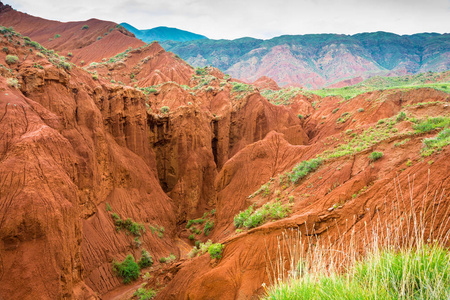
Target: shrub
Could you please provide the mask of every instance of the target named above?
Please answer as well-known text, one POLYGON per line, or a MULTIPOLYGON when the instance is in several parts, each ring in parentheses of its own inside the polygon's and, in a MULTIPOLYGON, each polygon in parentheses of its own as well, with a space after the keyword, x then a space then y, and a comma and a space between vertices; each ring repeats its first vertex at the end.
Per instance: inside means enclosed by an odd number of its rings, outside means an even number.
POLYGON ((14 64, 18 62, 19 60, 19 58, 17 56, 13 55, 7 55, 5 60, 8 65, 14 64))
POLYGON ((147 268, 147 267, 151 267, 153 263, 153 261, 152 257, 147 250, 143 249, 141 253, 141 257, 138 263, 140 269, 147 268))
POLYGON ((98 75, 97 74, 93 74, 92 77, 94 80, 98 80, 98 75))
POLYGON ((2 50, 3 52, 8 53, 9 53, 9 51, 8 47, 3 47, 2 50))
POLYGON ((244 223, 250 216, 254 211, 253 205, 251 205, 247 210, 241 211, 234 217, 234 224, 236 228, 243 227, 244 223))
POLYGON ((358 111, 358 112, 362 113, 360 112, 364 112, 364 109, 363 108, 359 108, 358 111))
POLYGON ((72 52, 69 52, 67 55, 67 56, 72 57, 73 56, 72 52))
POLYGON ((337 112, 339 109, 340 108, 337 108, 332 111, 333 114, 337 112))
POLYGON ((110 205, 107 201, 105 204, 105 207, 106 211, 111 211, 112 210, 110 205))
POLYGON ((300 119, 303 119, 303 115, 299 114, 296 116, 300 119))
POLYGON ((170 109, 168 106, 164 106, 160 108, 160 112, 163 114, 165 114, 169 113, 170 109))
POLYGON ((176 256, 172 253, 167 257, 161 257, 160 260, 161 263, 170 263, 176 259, 176 256))
POLYGON ((66 70, 71 70, 72 66, 70 63, 65 61, 61 61, 59 65, 66 70))
POLYGON ((223 245, 219 243, 216 243, 209 246, 208 250, 208 254, 209 252, 211 258, 215 258, 219 259, 223 256, 221 256, 224 246, 223 245))
POLYGON ((397 115, 396 120, 398 122, 400 122, 406 119, 406 114, 405 112, 401 112, 397 115))
POLYGON ((190 235, 189 235, 188 239, 190 240, 194 240, 195 238, 193 234, 192 234, 190 235))
POLYGON ((113 270, 116 274, 118 276, 123 278, 123 283, 127 284, 134 280, 138 279, 140 270, 138 265, 135 261, 133 256, 130 253, 125 259, 123 262, 113 261, 112 266, 113 270))
POLYGON ((206 223, 203 231, 206 236, 208 236, 212 229, 213 229, 214 223, 213 221, 209 221, 209 219, 206 223))
POLYGON ((138 299, 139 300, 149 300, 156 296, 157 292, 152 289, 147 290, 143 287, 141 287, 137 289, 133 295, 137 297, 138 299))
POLYGON ((90 29, 89 28, 89 26, 87 25, 83 25, 81 29, 84 30, 90 29))
POLYGON ((59 34, 55 34, 54 39, 56 39, 62 36, 59 34))
POLYGON ((369 156, 369 160, 373 162, 379 159, 383 156, 383 153, 381 152, 377 152, 376 151, 372 152, 369 156))
POLYGON ((145 288, 141 287, 134 292, 133 296, 135 296, 139 299, 137 300, 149 300, 156 296, 156 291, 155 291, 152 289, 146 290, 145 288))
POLYGON ((7 81, 6 80, 8 86, 10 87, 19 88, 20 86, 18 82, 18 79, 14 78, 8 78, 7 81))

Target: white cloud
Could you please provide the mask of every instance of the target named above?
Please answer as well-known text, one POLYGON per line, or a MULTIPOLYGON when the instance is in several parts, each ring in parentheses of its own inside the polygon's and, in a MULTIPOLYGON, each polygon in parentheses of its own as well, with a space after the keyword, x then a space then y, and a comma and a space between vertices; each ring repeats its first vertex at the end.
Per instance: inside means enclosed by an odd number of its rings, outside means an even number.
POLYGON ((450 32, 450 0, 431 0, 427 1, 411 0, 358 0, 280 0, 276 1, 258 0, 241 1, 237 0, 220 1, 202 0, 154 0, 150 1, 138 0, 121 1, 117 0, 77 0, 76 2, 64 0, 11 0, 6 2, 21 11, 44 18, 64 21, 81 20, 95 18, 117 22, 126 22, 140 29, 147 29, 159 26, 166 26, 179 28, 217 39, 224 38, 232 39, 247 36, 258 38, 268 38, 284 34, 331 33, 353 34, 360 32, 377 31, 381 30, 402 34, 410 34, 420 32, 450 32))

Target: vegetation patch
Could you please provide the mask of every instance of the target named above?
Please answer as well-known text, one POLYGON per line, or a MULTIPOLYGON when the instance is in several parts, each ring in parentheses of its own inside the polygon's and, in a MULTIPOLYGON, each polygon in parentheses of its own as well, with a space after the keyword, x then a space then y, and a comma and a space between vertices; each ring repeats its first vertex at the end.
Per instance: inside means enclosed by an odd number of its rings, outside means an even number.
POLYGON ((5 60, 8 65, 15 64, 19 61, 19 58, 17 56, 13 55, 7 55, 5 59, 5 60))
POLYGON ((275 220, 285 218, 290 212, 290 205, 283 205, 281 202, 277 201, 275 202, 270 202, 265 204, 260 208, 256 210, 254 209, 253 205, 246 210, 239 212, 234 218, 234 224, 236 228, 245 227, 249 229, 259 226, 265 223, 270 220, 275 220))
POLYGON ((145 233, 145 226, 142 224, 133 221, 129 218, 125 219, 127 220, 122 220, 122 218, 116 213, 111 213, 111 216, 118 232, 121 230, 125 230, 130 233, 136 236, 141 236, 141 231, 145 233))
POLYGON ((113 261, 112 266, 113 270, 116 274, 118 276, 123 278, 123 283, 127 284, 128 283, 135 280, 139 277, 140 270, 139 265, 135 262, 134 258, 130 253, 125 259, 123 262, 113 261))
POLYGON ((383 157, 383 153, 381 152, 377 152, 376 151, 372 152, 369 156, 369 160, 372 162, 373 162, 383 157))
POLYGON ((148 290, 143 287, 141 287, 137 289, 133 295, 137 297, 138 300, 149 300, 153 298, 157 295, 157 292, 152 289, 148 289, 148 290))
POLYGON ((176 261, 176 256, 172 253, 167 257, 161 257, 160 260, 161 263, 170 263, 174 261, 175 259, 176 261))
POLYGON ((369 256, 364 260, 353 264, 347 274, 335 274, 329 275, 325 273, 313 276, 303 269, 307 273, 297 279, 280 283, 268 289, 266 299, 379 299, 448 299, 450 295, 450 257, 447 250, 437 246, 424 246, 419 248, 396 251, 386 249, 369 256))
POLYGON ((422 150, 422 156, 426 157, 437 151, 441 151, 443 147, 444 147, 450 144, 450 128, 446 128, 439 132, 435 137, 431 138, 427 138, 423 140, 423 142, 425 146, 422 150))

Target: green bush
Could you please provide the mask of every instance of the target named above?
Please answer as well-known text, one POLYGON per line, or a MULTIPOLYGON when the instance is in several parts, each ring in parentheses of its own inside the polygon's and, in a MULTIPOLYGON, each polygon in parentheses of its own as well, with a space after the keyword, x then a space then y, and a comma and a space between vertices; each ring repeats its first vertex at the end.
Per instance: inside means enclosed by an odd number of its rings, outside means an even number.
POLYGON ((155 297, 157 293, 157 292, 152 289, 147 290, 143 287, 138 288, 133 295, 137 297, 138 299, 139 300, 149 300, 155 297))
POLYGON ((3 47, 2 50, 3 52, 8 53, 9 53, 9 51, 8 47, 3 47))
POLYGON ((234 217, 234 224, 236 228, 242 227, 244 226, 244 222, 251 216, 254 211, 254 208, 252 204, 247 210, 241 211, 234 217))
POLYGON ((90 29, 89 28, 89 26, 87 25, 83 25, 81 29, 84 30, 90 29))
POLYGON ((125 259, 123 262, 113 261, 112 266, 113 270, 116 274, 118 276, 123 278, 123 283, 127 284, 128 283, 137 279, 139 276, 140 269, 138 264, 135 262, 134 258, 130 253, 125 259))
POLYGON ((405 112, 401 112, 397 115, 396 120, 398 122, 400 122, 406 119, 406 114, 405 112))
POLYGON ((138 300, 148 300, 152 299, 157 295, 157 291, 156 291, 152 289, 147 290, 143 287, 141 287, 132 295, 137 296, 138 300))
POLYGON ((208 220, 205 225, 203 232, 204 232, 205 236, 208 236, 212 229, 213 229, 214 223, 215 222, 211 221, 208 220))
POLYGON ((383 156, 383 153, 381 152, 377 152, 376 151, 372 152, 369 156, 369 160, 373 162, 379 159, 383 156))
POLYGON ((19 58, 17 56, 13 55, 7 55, 5 60, 8 65, 15 64, 19 61, 19 58))
POLYGON ((364 112, 364 109, 363 108, 359 108, 358 111, 358 112, 362 113, 360 112, 364 112))
POLYGON ((215 243, 215 244, 210 245, 208 249, 208 253, 209 253, 211 258, 215 258, 219 259, 223 256, 221 255, 224 247, 223 245, 219 243, 215 243))
POLYGON ((147 267, 151 267, 153 263, 153 261, 152 257, 149 253, 149 252, 144 249, 143 249, 141 253, 141 257, 138 263, 140 269, 147 268, 147 267))
POLYGON ((333 114, 337 112, 339 109, 340 108, 337 108, 332 111, 333 114))
POLYGON ((59 34, 55 34, 54 39, 56 39, 62 36, 59 34))
POLYGON ((169 113, 170 109, 168 106, 164 106, 160 108, 160 112, 163 114, 165 114, 169 113))
POLYGON ((189 235, 188 239, 190 240, 194 240, 195 238, 193 234, 192 234, 190 235, 189 235))
POLYGON ((119 231, 123 229, 126 230, 136 236, 141 236, 141 232, 142 230, 145 234, 145 225, 134 222, 129 218, 127 218, 124 222, 117 213, 111 213, 111 216, 113 220, 116 227, 116 230, 119 231))
POLYGON ((206 221, 204 220, 206 219, 201 218, 197 219, 189 220, 186 226, 187 230, 188 229, 194 224, 202 224, 206 221))

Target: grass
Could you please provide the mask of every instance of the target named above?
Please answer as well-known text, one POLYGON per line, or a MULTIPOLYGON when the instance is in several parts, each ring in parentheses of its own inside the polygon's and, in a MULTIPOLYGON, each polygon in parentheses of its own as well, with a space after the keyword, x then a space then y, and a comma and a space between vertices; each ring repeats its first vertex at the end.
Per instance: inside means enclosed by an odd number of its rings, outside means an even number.
POLYGON ((441 116, 437 117, 428 118, 422 121, 412 120, 418 122, 418 123, 413 126, 413 130, 414 129, 416 133, 424 133, 437 129, 445 128, 450 127, 450 117, 445 117, 441 116))
POLYGON ((315 159, 306 160, 301 162, 294 167, 291 172, 286 172, 284 175, 288 180, 295 184, 299 182, 299 181, 310 173, 314 171, 322 164, 323 160, 322 158, 313 158, 315 159))
POLYGON ((236 228, 245 227, 249 229, 259 226, 265 223, 270 220, 275 220, 285 218, 290 212, 290 205, 283 205, 281 202, 277 201, 275 202, 270 202, 265 204, 260 208, 255 211, 253 206, 251 206, 246 210, 239 212, 234 218, 234 224, 236 228))
POLYGON ((421 195, 413 196, 413 183, 409 182, 409 196, 401 191, 400 184, 397 179, 394 183, 396 199, 390 199, 389 203, 374 215, 372 224, 365 223, 357 231, 353 225, 351 231, 340 233, 336 236, 327 236, 323 232, 319 237, 312 232, 307 232, 305 236, 298 230, 285 231, 280 237, 275 260, 268 257, 267 268, 271 286, 266 289, 266 294, 263 299, 390 299, 450 299, 450 253, 445 247, 449 242, 449 212, 450 206, 445 200, 445 190, 441 193, 435 192, 433 198, 428 201, 429 194, 434 194, 427 190, 421 195))
POLYGON ((439 132, 435 137, 431 138, 427 138, 423 140, 423 142, 425 146, 422 150, 422 156, 426 157, 430 155, 436 151, 441 151, 443 147, 449 145, 450 143, 450 128, 446 128, 439 132))

